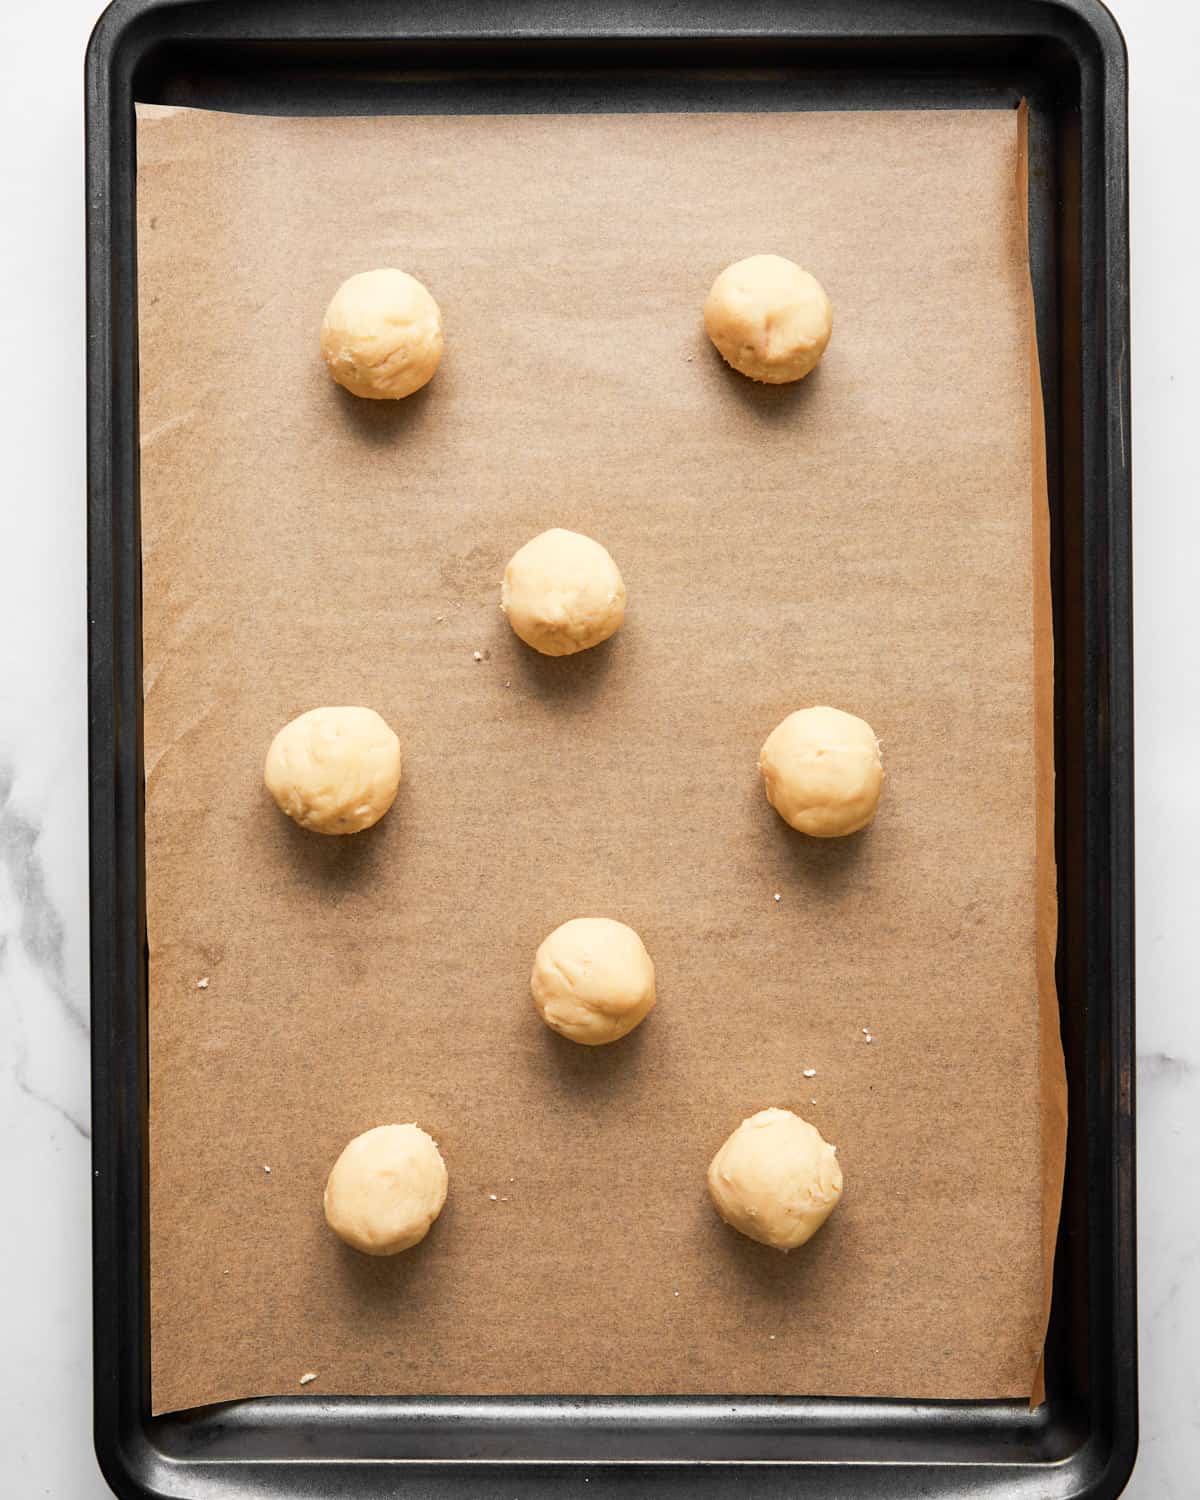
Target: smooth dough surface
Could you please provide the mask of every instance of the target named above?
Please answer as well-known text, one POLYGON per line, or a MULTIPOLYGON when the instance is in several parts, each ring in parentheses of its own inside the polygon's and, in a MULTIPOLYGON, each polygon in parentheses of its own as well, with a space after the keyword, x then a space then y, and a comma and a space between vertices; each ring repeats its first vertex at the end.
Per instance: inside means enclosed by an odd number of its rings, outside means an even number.
POLYGON ((587 1045, 600 1045, 618 1040, 639 1025, 656 1003, 655 967, 638 934, 625 924, 606 918, 575 918, 552 931, 536 952, 531 978, 531 991, 535 1006, 546 1025, 570 1040, 587 1045))
POLYGON ((442 319, 438 304, 420 281, 401 270, 384 268, 353 275, 338 288, 326 310, 320 336, 320 349, 334 380, 356 396, 372 399, 400 399, 424 386, 436 373, 443 351, 442 319))
POLYGON ((705 330, 724 359, 737 371, 759 382, 775 384, 793 382, 809 374, 821 359, 832 332, 832 304, 818 280, 789 259, 773 254, 759 254, 734 263, 721 272, 710 289, 704 308, 705 330))
POLYGON ((394 802, 401 778, 401 750, 397 736, 375 710, 363 707, 323 707, 304 712, 277 733, 267 753, 264 774, 265 784, 281 810, 304 828, 326 835, 351 834, 370 827, 381 819, 394 802))
POLYGON ((826 1142, 815 1127, 787 1109, 767 1108, 744 1120, 717 1152, 708 1170, 708 1185, 713 1202, 725 1222, 752 1239, 786 1252, 808 1241, 824 1223, 840 1199, 844 1178, 833 1146, 826 1142))
POLYGON ((762 747, 758 761, 768 801, 791 827, 815 837, 827 838, 848 835, 866 826, 875 816, 884 777, 879 744, 871 727, 862 719, 831 707, 817 706, 792 713, 775 728, 762 747))
POLYGON ((369 1255, 386 1256, 411 1248, 423 1239, 441 1211, 448 1191, 448 1172, 434 1139, 414 1123, 377 1126, 350 1140, 329 1174, 324 1194, 324 1214, 331 1229, 350 1246, 369 1255))
POLYGON ((501 607, 519 638, 544 655, 563 656, 592 647, 612 636, 624 621, 626 590, 620 572, 605 547, 583 534, 555 527, 536 536, 517 551, 506 567, 501 590, 501 607))

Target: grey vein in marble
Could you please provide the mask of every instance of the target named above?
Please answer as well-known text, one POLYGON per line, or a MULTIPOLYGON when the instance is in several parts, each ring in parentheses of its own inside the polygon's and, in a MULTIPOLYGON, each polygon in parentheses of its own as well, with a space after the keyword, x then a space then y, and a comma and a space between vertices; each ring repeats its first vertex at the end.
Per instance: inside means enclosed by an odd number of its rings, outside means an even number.
POLYGON ((66 980, 65 933, 62 917, 50 895, 38 846, 40 826, 17 807, 13 797, 14 776, 11 764, 0 762, 0 874, 4 874, 10 894, 7 900, 0 899, 0 994, 12 1004, 14 1027, 12 1077, 19 1091, 55 1112, 85 1139, 90 1133, 86 1118, 35 1082, 21 1007, 31 995, 45 995, 78 1038, 87 1039, 89 1023, 84 1008, 74 997, 66 980))

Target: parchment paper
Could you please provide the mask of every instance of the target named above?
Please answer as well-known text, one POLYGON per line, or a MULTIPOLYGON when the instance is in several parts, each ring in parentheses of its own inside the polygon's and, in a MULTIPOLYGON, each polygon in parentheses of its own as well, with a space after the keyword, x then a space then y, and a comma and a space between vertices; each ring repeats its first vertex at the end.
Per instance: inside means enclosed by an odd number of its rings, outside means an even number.
POLYGON ((138 184, 150 1050, 153 1407, 158 1411, 257 1393, 331 1393, 793 1393, 992 1398, 1030 1395, 1043 1336, 1064 1116, 1052 967, 1053 901, 1043 456, 1036 438, 1018 116, 1012 111, 291 119, 140 108, 138 184), (285 720, 326 702, 375 706, 402 738, 406 775, 396 807, 374 831, 342 840, 301 833, 276 811, 260 782, 265 747, 285 720), (707 1160, 744 1115, 772 1103, 796 1108, 838 1145, 848 1184, 841 1207, 810 1246, 785 1258, 722 1226, 704 1191, 707 1160), (835 335, 820 371, 794 388, 758 388, 726 370, 703 336, 699 313, 710 279, 730 260, 770 247, 814 269, 836 304, 835 335), (822 844, 791 833, 764 802, 755 767, 760 742, 786 712, 820 701, 862 714, 882 737, 888 778, 877 823, 861 836, 822 844), (448 353, 432 386, 397 405, 354 401, 327 379, 315 343, 325 301, 348 273, 391 263, 421 276, 444 307, 448 353), (539 1025, 526 992, 533 950, 551 927, 575 914, 611 914, 638 928, 658 965, 660 1005, 642 1029, 609 1049, 575 1048, 539 1025), (373 1124, 416 1119, 438 1138, 452 1175, 448 1207, 422 1247, 389 1261, 355 1256, 323 1225, 322 1182, 346 1139, 373 1124), (496 606, 505 559, 535 532, 554 524, 585 530, 611 548, 630 589, 627 625, 610 643, 573 660, 540 659, 515 640, 496 606))

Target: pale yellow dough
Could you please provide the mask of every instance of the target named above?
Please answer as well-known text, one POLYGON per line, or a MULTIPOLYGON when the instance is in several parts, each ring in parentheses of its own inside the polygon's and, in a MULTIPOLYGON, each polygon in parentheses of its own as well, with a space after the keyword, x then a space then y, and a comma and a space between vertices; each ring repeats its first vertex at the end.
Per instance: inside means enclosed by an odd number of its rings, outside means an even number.
POLYGON ((535 956, 531 978, 531 994, 544 1024, 570 1040, 587 1045, 601 1045, 618 1040, 639 1025, 656 1003, 655 967, 637 932, 624 924, 608 918, 575 918, 558 927, 542 942, 535 956))
POLYGON ((356 396, 372 399, 396 399, 406 397, 427 384, 437 370, 443 351, 442 319, 438 304, 419 280, 400 270, 385 268, 354 274, 338 288, 327 308, 320 335, 321 352, 334 380, 356 396))
POLYGON ((836 1158, 836 1148, 825 1141, 814 1126, 788 1110, 770 1107, 746 1118, 720 1148, 708 1169, 708 1185, 713 1202, 724 1221, 749 1238, 786 1252, 803 1244, 815 1234, 836 1206, 843 1188, 843 1175, 836 1158))
POLYGON ((519 638, 544 655, 565 656, 592 647, 612 636, 624 621, 626 590, 620 573, 608 551, 591 537, 556 527, 535 537, 516 552, 506 567, 501 590, 501 607, 519 638))
POLYGON ((398 738, 377 712, 365 707, 324 707, 305 712, 278 731, 267 753, 264 774, 265 784, 281 810, 302 827, 326 835, 351 834, 370 827, 381 819, 394 802, 401 778, 401 752, 398 738))
POLYGON ((781 722, 764 743, 758 761, 768 801, 790 826, 806 834, 823 838, 843 836, 865 827, 875 815, 884 777, 879 744, 871 727, 860 718, 825 705, 794 712, 781 722))
POLYGON ((796 381, 810 373, 822 357, 832 332, 832 304, 818 281, 794 262, 774 254, 759 254, 734 263, 721 272, 710 289, 704 308, 705 329, 721 355, 735 370, 757 381, 775 384, 796 381))
POLYGON ((324 1214, 331 1229, 350 1246, 368 1255, 388 1256, 410 1248, 422 1240, 442 1210, 447 1194, 449 1174, 436 1144, 426 1132, 413 1123, 375 1127, 349 1141, 329 1174, 324 1194, 324 1214))

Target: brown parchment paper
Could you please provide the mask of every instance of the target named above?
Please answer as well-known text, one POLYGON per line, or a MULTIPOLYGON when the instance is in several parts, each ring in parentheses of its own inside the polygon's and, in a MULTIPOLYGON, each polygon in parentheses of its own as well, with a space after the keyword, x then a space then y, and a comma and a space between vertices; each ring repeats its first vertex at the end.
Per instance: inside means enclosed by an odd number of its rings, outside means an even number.
MULTIPOLYGON (((1050 519, 1043 410, 1032 285, 1027 286, 1026 302, 1030 352, 1032 485, 1034 612, 1034 703, 1035 717, 1037 881, 1037 967, 1042 1126, 1042 1225, 1045 1322, 1049 1317, 1053 1285, 1053 1269, 1064 1178, 1067 1123, 1067 1090, 1059 1021, 1055 967, 1057 948, 1057 882, 1055 837, 1054 679, 1053 608, 1050 579, 1050 519)), ((1028 201, 1028 108, 1023 102, 1018 111, 1018 199, 1023 212, 1028 201)), ((1030 1397, 1031 1407, 1045 1400, 1044 1356, 1040 1356, 1030 1397)))
POLYGON ((1036 431, 1020 123, 1014 111, 286 120, 140 107, 138 131, 146 829, 150 978, 152 1364, 154 1410, 305 1388, 311 1393, 812 1393, 976 1398, 1031 1395, 1043 1334, 1062 1148, 1062 1079, 1056 1037, 1044 459, 1036 431), (402 736, 406 775, 396 807, 374 831, 343 840, 306 835, 277 813, 260 783, 273 732, 297 712, 326 702, 374 705, 402 736), (810 1246, 785 1258, 724 1228, 706 1199, 705 1164, 740 1118, 771 1103, 797 1108, 838 1145, 848 1184, 841 1207, 810 1246), (704 338, 699 313, 710 280, 726 262, 770 247, 819 274, 836 306, 835 335, 820 371, 797 387, 762 389, 728 372, 704 338), (813 701, 860 713, 882 736, 888 777, 879 818, 864 835, 821 844, 788 831, 761 796, 755 755, 778 718, 813 701), (444 309, 448 352, 432 386, 397 405, 356 401, 331 385, 316 352, 321 312, 344 275, 391 263, 425 279, 444 309), (526 992, 533 949, 557 922, 585 912, 616 915, 640 930, 658 966, 660 1006, 632 1037, 604 1050, 573 1047, 538 1024, 526 992), (422 1247, 389 1261, 355 1256, 323 1225, 323 1178, 348 1137, 379 1122, 416 1119, 438 1138, 452 1174, 447 1208, 422 1247), (584 530, 610 547, 629 585, 628 623, 610 643, 573 660, 540 659, 513 638, 496 605, 501 569, 516 546, 553 524, 584 530))

